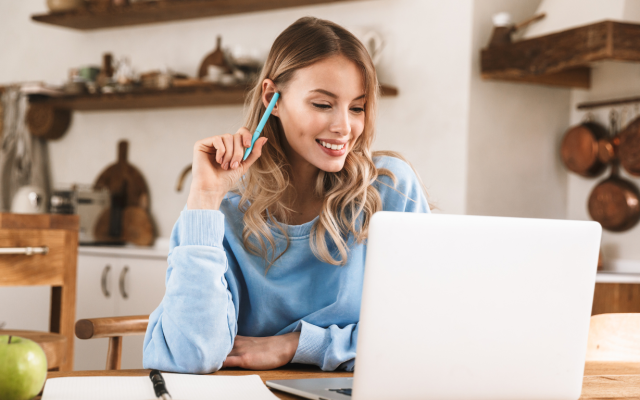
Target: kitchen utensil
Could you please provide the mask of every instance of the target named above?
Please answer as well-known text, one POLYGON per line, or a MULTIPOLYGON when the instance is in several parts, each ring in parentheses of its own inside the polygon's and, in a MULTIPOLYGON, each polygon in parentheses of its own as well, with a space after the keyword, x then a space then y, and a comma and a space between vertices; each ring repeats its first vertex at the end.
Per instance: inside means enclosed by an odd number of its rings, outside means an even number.
POLYGON ((615 160, 612 164, 612 169, 610 177, 597 184, 591 193, 588 202, 588 210, 592 219, 600 223, 604 229, 611 231, 618 232, 624 231, 633 228, 640 219, 640 193, 633 183, 619 176, 619 163, 615 160))
POLYGON ((368 51, 372 60, 373 64, 377 66, 381 58, 382 52, 385 46, 385 42, 382 36, 377 32, 373 30, 370 30, 361 37, 361 41, 364 45, 368 51))
POLYGON ((636 176, 640 176, 640 117, 638 117, 625 127, 620 134, 619 153, 621 165, 629 174, 636 176))
POLYGON ((79 8, 83 6, 83 0, 47 0, 47 6, 51 12, 60 12, 67 11, 79 8))
POLYGON ((595 122, 587 121, 579 125, 572 127, 566 132, 561 145, 561 157, 566 167, 571 171, 586 177, 594 177, 600 175, 606 168, 606 164, 599 159, 599 140, 607 138, 607 129, 595 122))
POLYGON ((78 75, 86 82, 94 82, 97 78, 100 72, 100 68, 99 67, 91 66, 86 66, 78 69, 78 75))
POLYGON ((127 161, 128 141, 123 140, 118 143, 118 162, 110 166, 102 172, 94 185, 94 189, 107 188, 111 195, 111 206, 101 214, 95 226, 94 237, 99 241, 109 242, 113 241, 118 242, 125 241, 140 245, 149 245, 153 243, 155 232, 151 218, 148 212, 149 202, 149 192, 143 176, 136 168, 127 161))
POLYGON ((77 204, 76 194, 74 190, 54 190, 50 200, 51 208, 50 212, 56 214, 74 214, 76 210, 77 204))
POLYGON ((142 207, 137 207, 125 207, 121 215, 122 217, 122 229, 118 237, 114 237, 109 234, 113 212, 110 207, 103 211, 95 225, 94 236, 99 242, 128 242, 142 246, 148 246, 153 244, 155 237, 155 230, 151 219, 147 211, 142 207))
POLYGON ((45 213, 48 206, 44 190, 36 186, 28 185, 29 186, 24 186, 19 189, 14 196, 11 206, 11 212, 14 213, 33 214, 40 213, 45 213))
POLYGON ((26 120, 30 133, 34 136, 44 139, 53 140, 61 138, 70 126, 71 120, 71 111, 67 109, 54 108, 46 105, 35 103, 31 103, 27 111, 26 120))
POLYGON ((219 67, 223 70, 224 74, 231 74, 232 70, 227 62, 225 58, 224 51, 222 50, 221 41, 222 40, 221 36, 217 36, 217 44, 215 50, 204 58, 200 65, 198 75, 199 78, 203 78, 207 76, 208 72, 209 65, 211 65, 219 67))
POLYGON ((77 213, 79 216, 79 239, 80 243, 92 243, 98 241, 94 236, 95 229, 98 219, 105 210, 110 207, 110 193, 105 189, 95 190, 91 188, 81 188, 77 187, 75 191, 75 195, 77 199, 77 213))
POLYGON ((155 230, 151 219, 147 210, 141 207, 128 207, 124 209, 123 224, 123 239, 128 242, 141 246, 149 246, 153 244, 155 237, 155 230))
POLYGON ((539 20, 543 19, 547 14, 543 13, 539 14, 517 24, 513 24, 511 17, 511 15, 505 12, 502 12, 497 14, 493 15, 492 20, 494 26, 488 47, 494 47, 509 44, 512 42, 512 35, 516 32, 539 20))
POLYGON ((109 166, 98 177, 94 185, 94 189, 106 188, 112 194, 121 192, 126 181, 126 197, 123 207, 130 206, 142 206, 146 208, 149 196, 148 188, 145 179, 137 168, 128 162, 127 158, 128 154, 128 141, 123 140, 118 143, 118 159, 116 163, 109 166))
POLYGON ((111 53, 103 53, 103 61, 101 70, 96 79, 97 85, 102 88, 108 86, 113 83, 114 66, 113 65, 113 57, 111 53))

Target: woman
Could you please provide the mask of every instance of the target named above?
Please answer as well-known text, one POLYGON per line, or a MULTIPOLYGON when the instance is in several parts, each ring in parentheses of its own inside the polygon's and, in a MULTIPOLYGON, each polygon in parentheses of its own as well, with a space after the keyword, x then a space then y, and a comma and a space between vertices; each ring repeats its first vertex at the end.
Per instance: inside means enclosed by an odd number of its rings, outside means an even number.
POLYGON ((334 23, 314 18, 301 18, 281 33, 274 43, 257 84, 251 94, 247 124, 234 135, 215 136, 200 141, 194 146, 193 177, 187 203, 172 232, 164 299, 150 317, 144 343, 144 367, 179 372, 208 373, 225 366, 252 369, 272 369, 291 362, 313 364, 325 370, 354 369, 368 224, 375 211, 430 212, 419 178, 407 163, 391 155, 371 157, 378 85, 375 70, 366 49, 352 34, 334 23), (251 143, 251 134, 275 92, 281 95, 263 132, 246 161, 241 161, 245 150, 251 143))

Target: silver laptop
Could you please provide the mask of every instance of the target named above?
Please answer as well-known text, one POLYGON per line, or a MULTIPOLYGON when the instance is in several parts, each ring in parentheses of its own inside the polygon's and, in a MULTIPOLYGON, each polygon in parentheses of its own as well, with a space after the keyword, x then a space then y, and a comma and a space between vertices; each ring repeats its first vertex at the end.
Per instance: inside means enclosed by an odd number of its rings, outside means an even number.
POLYGON ((372 218, 368 243, 355 372, 353 379, 340 378, 267 381, 269 387, 312 399, 352 399, 357 400, 400 399, 537 399, 576 400, 580 397, 601 233, 601 227, 597 222, 448 215, 378 212, 372 218))

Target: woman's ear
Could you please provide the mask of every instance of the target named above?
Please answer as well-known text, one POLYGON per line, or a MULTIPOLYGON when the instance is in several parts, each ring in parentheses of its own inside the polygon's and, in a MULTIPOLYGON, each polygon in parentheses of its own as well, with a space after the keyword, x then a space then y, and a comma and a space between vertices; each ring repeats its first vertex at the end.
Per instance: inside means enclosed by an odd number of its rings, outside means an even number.
MULTIPOLYGON (((262 83, 262 99, 265 109, 269 104, 273 96, 277 91, 275 84, 271 79, 265 79, 262 83)), ((277 102, 273 109, 271 114, 279 117, 279 108, 277 102)))

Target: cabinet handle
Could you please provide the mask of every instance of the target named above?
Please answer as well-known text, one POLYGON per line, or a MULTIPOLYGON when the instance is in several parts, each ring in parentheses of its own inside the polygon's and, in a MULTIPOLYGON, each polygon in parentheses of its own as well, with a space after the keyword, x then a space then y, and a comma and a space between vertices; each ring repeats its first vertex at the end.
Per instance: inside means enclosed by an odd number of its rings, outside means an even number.
POLYGON ((121 296, 125 299, 129 298, 127 292, 126 294, 125 285, 125 278, 129 268, 128 266, 124 266, 124 267, 121 272, 119 278, 119 288, 121 296))
POLYGON ((103 294, 106 298, 110 298, 110 294, 107 287, 107 276, 111 268, 111 266, 110 265, 106 265, 103 270, 102 272, 101 279, 101 287, 103 294))
POLYGON ((39 247, 26 247, 4 248, 0 248, 0 254, 5 255, 24 254, 28 256, 36 254, 46 255, 49 250, 47 246, 43 246, 39 247))

